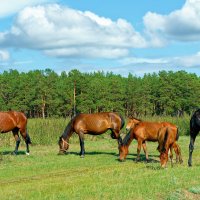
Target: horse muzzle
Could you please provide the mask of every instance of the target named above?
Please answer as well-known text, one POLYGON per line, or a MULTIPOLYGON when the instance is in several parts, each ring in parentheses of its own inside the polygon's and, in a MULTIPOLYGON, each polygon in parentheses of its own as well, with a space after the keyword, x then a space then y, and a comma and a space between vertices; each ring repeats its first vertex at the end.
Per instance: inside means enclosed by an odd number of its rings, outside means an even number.
POLYGON ((122 159, 119 158, 118 160, 121 162, 125 162, 125 159, 124 158, 122 159))
POLYGON ((66 150, 60 150, 58 153, 58 155, 65 155, 67 153, 66 150))

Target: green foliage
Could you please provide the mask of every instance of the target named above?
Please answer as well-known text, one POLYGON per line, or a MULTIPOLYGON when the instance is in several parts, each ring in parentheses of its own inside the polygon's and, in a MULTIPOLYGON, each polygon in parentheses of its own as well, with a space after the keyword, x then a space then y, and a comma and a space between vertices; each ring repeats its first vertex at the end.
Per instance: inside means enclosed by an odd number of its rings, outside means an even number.
POLYGON ((190 74, 184 71, 172 72, 161 71, 157 74, 146 74, 142 77, 136 77, 131 74, 127 77, 123 77, 112 73, 97 72, 91 73, 82 73, 77 70, 71 70, 69 73, 63 72, 59 75, 49 69, 41 70, 30 71, 26 73, 20 73, 16 70, 4 71, 0 76, 0 110, 22 110, 30 117, 67 117, 73 115, 74 104, 75 104, 77 112, 88 113, 107 111, 115 111, 120 113, 124 116, 134 115, 137 116, 151 116, 160 115, 165 116, 169 115, 174 116, 182 116, 185 114, 190 114, 200 105, 200 78, 194 74, 190 74), (76 101, 74 102, 74 89, 75 87, 76 101))

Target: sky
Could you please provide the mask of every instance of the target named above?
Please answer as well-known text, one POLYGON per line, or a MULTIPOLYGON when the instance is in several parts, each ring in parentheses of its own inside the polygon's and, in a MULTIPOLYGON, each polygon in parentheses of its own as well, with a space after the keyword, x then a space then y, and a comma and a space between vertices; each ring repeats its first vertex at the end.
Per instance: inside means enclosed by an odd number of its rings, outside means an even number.
POLYGON ((189 73, 195 73, 200 77, 200 0, 106 0, 0 0, 0 73, 6 70, 15 69, 21 72, 25 72, 38 69, 42 70, 49 68, 58 73, 58 74, 64 71, 68 72, 73 69, 77 69, 82 72, 94 72, 98 71, 111 72, 127 77, 129 73, 138 76, 142 76, 146 73, 157 73, 162 70, 171 71, 185 70, 189 73))

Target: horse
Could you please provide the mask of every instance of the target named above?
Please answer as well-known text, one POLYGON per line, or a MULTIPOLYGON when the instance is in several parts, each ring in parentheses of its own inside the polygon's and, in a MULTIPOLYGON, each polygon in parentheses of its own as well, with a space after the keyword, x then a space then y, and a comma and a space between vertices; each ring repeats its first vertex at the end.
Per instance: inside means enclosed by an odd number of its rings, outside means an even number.
POLYGON ((6 133, 12 131, 14 137, 16 142, 16 146, 14 151, 13 154, 17 154, 18 152, 18 148, 21 140, 20 139, 18 132, 20 132, 21 135, 25 141, 26 145, 26 154, 29 155, 29 144, 31 144, 31 140, 30 137, 27 132, 27 119, 24 113, 20 112, 12 111, 8 111, 6 112, 0 112, 0 133, 6 133))
POLYGON ((198 134, 200 130, 200 109, 199 109, 195 111, 190 120, 190 137, 189 152, 188 166, 192 166, 192 155, 194 148, 194 144, 196 137, 198 134))
POLYGON ((173 158, 172 151, 172 147, 178 156, 179 155, 181 151, 179 146, 180 145, 176 144, 176 140, 177 142, 179 137, 178 131, 176 131, 173 127, 167 126, 160 128, 158 135, 158 145, 157 149, 160 153, 160 159, 161 167, 165 168, 168 160, 168 153, 170 150, 171 166, 173 166, 172 159, 173 158))
MULTIPOLYGON (((139 119, 135 118, 129 118, 126 128, 126 130, 130 132, 127 134, 123 140, 121 145, 119 145, 119 150, 120 154, 119 158, 120 162, 125 160, 127 155, 128 155, 128 149, 133 139, 136 139, 138 143, 137 152, 137 156, 136 161, 140 160, 140 156, 141 146, 142 146, 145 153, 147 163, 149 159, 148 156, 146 145, 146 141, 150 141, 154 142, 158 141, 158 136, 160 128, 165 127, 170 127, 176 132, 178 132, 178 128, 174 124, 167 122, 151 122, 143 121, 139 119)), ((176 154, 176 161, 182 163, 182 161, 181 152, 179 152, 175 149, 180 149, 179 145, 176 143, 174 143, 173 146, 174 149, 176 154)), ((171 151, 170 157, 172 160, 173 155, 171 151)))
POLYGON ((82 157, 84 157, 85 153, 84 142, 84 134, 97 135, 104 134, 107 130, 111 130, 111 137, 118 140, 118 143, 122 143, 122 140, 120 136, 120 131, 123 127, 125 122, 121 115, 118 114, 113 112, 101 112, 103 113, 85 114, 79 114, 72 118, 66 127, 63 133, 60 137, 58 142, 59 146, 59 154, 65 154, 69 147, 69 140, 71 136, 74 132, 78 134, 80 143, 80 150, 81 148, 80 155, 82 157))

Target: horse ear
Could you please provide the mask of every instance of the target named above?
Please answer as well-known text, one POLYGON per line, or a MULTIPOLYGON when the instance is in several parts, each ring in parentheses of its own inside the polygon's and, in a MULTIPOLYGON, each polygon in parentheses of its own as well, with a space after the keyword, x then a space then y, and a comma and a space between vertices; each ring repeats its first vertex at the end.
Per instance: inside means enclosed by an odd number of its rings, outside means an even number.
POLYGON ((131 113, 128 117, 129 119, 133 119, 134 118, 132 114, 131 113))

